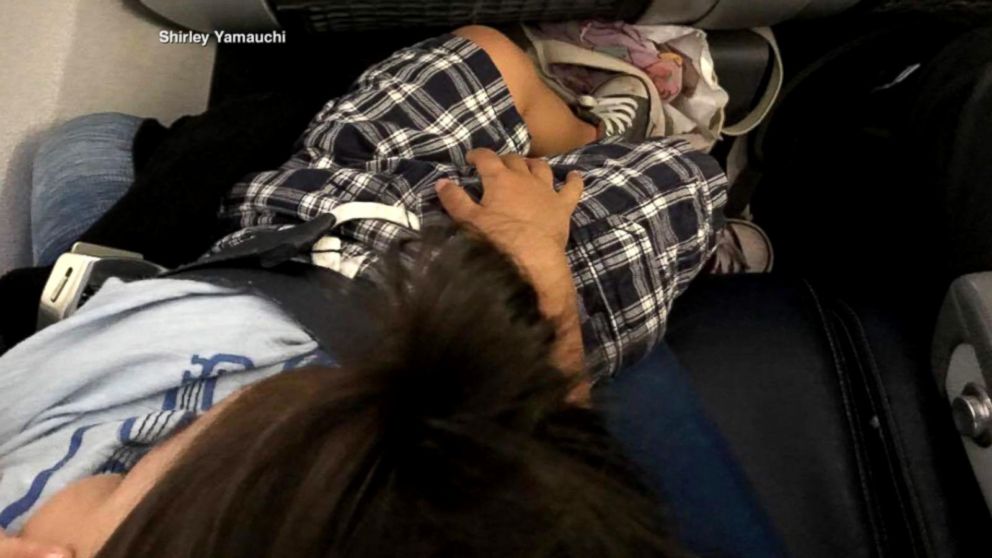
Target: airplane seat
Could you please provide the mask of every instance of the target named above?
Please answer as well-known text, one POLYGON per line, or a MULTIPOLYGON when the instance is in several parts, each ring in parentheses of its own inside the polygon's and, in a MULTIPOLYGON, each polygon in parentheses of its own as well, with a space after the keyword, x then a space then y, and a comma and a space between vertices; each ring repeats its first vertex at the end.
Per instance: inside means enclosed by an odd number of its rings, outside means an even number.
POLYGON ((774 275, 699 279, 675 304, 666 340, 690 377, 706 411, 723 432, 791 553, 796 556, 976 556, 989 554, 985 534, 992 526, 992 382, 992 193, 985 187, 992 179, 987 144, 992 109, 992 27, 942 29, 933 18, 866 23, 863 43, 843 43, 834 24, 794 29, 792 35, 808 42, 819 32, 838 40, 822 49, 829 53, 805 68, 795 68, 776 111, 756 135, 766 172, 753 206, 755 218, 768 229, 779 255, 774 275), (934 40, 911 53, 922 31, 934 40))
POLYGON ((419 25, 450 27, 475 21, 493 24, 521 21, 549 21, 590 18, 620 19, 647 24, 670 24, 689 25, 709 30, 734 29, 773 25, 795 18, 820 17, 839 13, 857 4, 859 0, 716 0, 520 0, 497 2, 482 0, 454 0, 443 2, 412 3, 406 0, 140 0, 149 8, 182 26, 202 31, 217 29, 252 31, 275 29, 283 25, 299 25, 313 31, 399 28, 419 25))
MULTIPOLYGON (((988 449, 992 428, 992 400, 986 395, 992 380, 992 286, 989 274, 971 274, 954 283, 938 320, 936 311, 916 312, 911 300, 900 306, 822 287, 815 278, 788 272, 769 275, 701 279, 675 304, 667 342, 689 375, 708 416, 717 424, 791 554, 802 558, 835 557, 971 556, 987 554, 992 520, 986 498, 992 491, 992 450, 988 449)), ((767 43, 742 40, 741 29, 833 14, 852 7, 858 0, 570 0, 582 16, 625 17, 630 21, 695 25, 712 31, 715 62, 742 74, 726 80, 734 110, 744 114, 762 86, 771 61, 767 43)), ((147 7, 178 24, 197 30, 256 30, 309 24, 312 30, 335 30, 348 24, 348 6, 393 6, 410 3, 397 0, 340 1, 288 0, 141 0, 147 7)), ((972 116, 960 119, 984 130, 992 93, 992 78, 973 82, 972 116)), ((233 82, 231 49, 220 47, 211 97, 215 102, 233 82)), ((520 20, 534 5, 550 10, 558 1, 499 2, 508 8, 501 21, 520 20)), ((454 3, 436 3, 452 20, 430 20, 449 27, 471 22, 473 11, 451 12, 454 3)), ((362 20, 373 32, 385 23, 412 25, 394 17, 362 20)), ((424 18, 422 11, 397 12, 398 17, 424 18)))
MULTIPOLYGON (((914 319, 911 312, 867 301, 846 299, 790 273, 700 279, 678 300, 671 316, 667 340, 693 385, 708 416, 722 433, 791 555, 804 558, 833 557, 973 556, 986 546, 992 521, 930 366, 930 328, 914 319)), ((963 318, 974 325, 975 317, 963 318)))

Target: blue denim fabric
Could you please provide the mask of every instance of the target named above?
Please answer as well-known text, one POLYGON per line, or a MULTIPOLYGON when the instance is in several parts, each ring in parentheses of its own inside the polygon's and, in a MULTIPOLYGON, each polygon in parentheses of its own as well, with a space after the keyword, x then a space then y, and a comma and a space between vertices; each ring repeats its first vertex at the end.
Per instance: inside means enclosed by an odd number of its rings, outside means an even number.
POLYGON ((54 129, 40 147, 34 162, 33 188, 31 204, 32 242, 35 265, 50 265, 64 252, 128 190, 134 179, 132 144, 143 118, 115 113, 102 113, 83 116, 72 120, 54 129))
POLYGON ((596 400, 603 410, 608 428, 629 456, 643 471, 647 484, 667 503, 667 511, 683 544, 695 554, 706 557, 777 558, 787 554, 768 517, 758 503, 743 473, 718 430, 707 418, 679 363, 667 347, 661 346, 642 362, 622 372, 596 389, 596 400))

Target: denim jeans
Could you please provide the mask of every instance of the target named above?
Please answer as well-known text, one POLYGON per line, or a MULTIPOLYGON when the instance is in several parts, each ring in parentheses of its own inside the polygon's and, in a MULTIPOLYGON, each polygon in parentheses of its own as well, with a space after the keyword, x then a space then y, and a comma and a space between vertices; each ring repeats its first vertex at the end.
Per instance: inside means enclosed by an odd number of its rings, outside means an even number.
POLYGON ((596 404, 603 412, 609 431, 619 442, 625 453, 643 472, 645 481, 664 502, 677 536, 688 549, 699 556, 730 558, 769 558, 786 556, 786 552, 766 513, 756 500, 754 493, 721 434, 705 415, 701 404, 688 381, 688 376, 666 345, 655 348, 647 358, 598 386, 595 392, 596 404))
POLYGON ((40 147, 35 159, 31 205, 32 228, 31 232, 34 264, 41 266, 52 264, 63 253, 128 190, 134 180, 134 168, 132 156, 132 143, 144 118, 115 113, 102 113, 83 116, 72 120, 53 130, 40 147))

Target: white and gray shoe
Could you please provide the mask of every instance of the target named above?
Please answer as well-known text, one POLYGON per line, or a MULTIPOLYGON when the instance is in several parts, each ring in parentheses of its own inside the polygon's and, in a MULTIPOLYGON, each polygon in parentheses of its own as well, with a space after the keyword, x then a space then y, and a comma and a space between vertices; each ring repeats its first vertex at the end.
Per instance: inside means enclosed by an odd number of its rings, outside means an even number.
POLYGON ((767 273, 772 270, 774 263, 774 252, 770 239, 762 229, 752 222, 738 219, 728 219, 726 227, 717 233, 717 245, 716 250, 709 263, 707 271, 714 275, 724 275, 748 273, 767 273))
POLYGON ((577 100, 579 116, 598 127, 601 137, 611 137, 618 136, 627 141, 641 141, 647 138, 650 116, 649 95, 644 83, 636 77, 625 75, 620 75, 605 82, 590 95, 580 96, 577 100))

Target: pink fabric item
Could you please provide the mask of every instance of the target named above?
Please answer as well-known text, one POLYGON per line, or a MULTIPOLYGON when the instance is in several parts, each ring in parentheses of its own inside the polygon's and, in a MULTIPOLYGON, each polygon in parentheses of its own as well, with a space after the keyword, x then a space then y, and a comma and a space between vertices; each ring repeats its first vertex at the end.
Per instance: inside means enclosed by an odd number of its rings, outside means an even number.
MULTIPOLYGON (((563 41, 619 58, 639 68, 650 77, 663 101, 669 101, 682 93, 684 60, 679 53, 668 50, 660 50, 658 45, 645 38, 631 25, 621 22, 584 21, 576 22, 543 24, 538 27, 550 38, 563 41)), ((550 70, 568 87, 581 94, 589 94, 611 77, 613 73, 570 65, 555 64, 550 70)))

